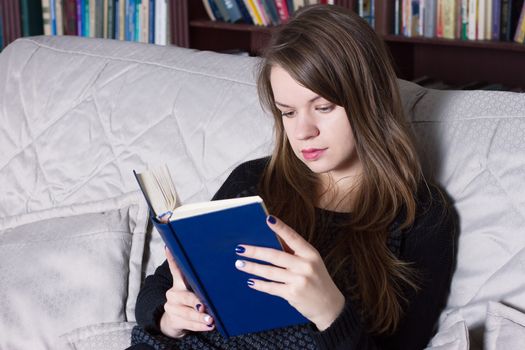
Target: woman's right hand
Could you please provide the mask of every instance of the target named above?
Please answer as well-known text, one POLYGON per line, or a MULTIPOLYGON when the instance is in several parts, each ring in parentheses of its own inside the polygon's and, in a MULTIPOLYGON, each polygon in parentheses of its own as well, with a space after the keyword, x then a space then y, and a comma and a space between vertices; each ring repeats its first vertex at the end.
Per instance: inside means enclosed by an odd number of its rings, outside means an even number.
POLYGON ((163 334, 175 338, 183 337, 187 331, 209 331, 214 329, 213 318, 206 313, 205 307, 193 292, 189 291, 187 287, 182 274, 173 257, 166 247, 166 256, 173 279, 173 287, 166 292, 167 301, 164 306, 165 311, 160 320, 160 328, 163 334))

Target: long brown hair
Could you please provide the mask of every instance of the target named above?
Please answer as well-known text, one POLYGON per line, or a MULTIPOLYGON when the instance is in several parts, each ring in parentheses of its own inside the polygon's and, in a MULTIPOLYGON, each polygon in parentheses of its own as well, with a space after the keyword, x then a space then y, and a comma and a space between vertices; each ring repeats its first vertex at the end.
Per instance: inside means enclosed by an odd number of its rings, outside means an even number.
POLYGON ((414 273, 409 265, 397 259, 387 246, 387 239, 390 226, 401 212, 405 213, 401 228, 409 227, 415 219, 417 189, 423 178, 409 128, 404 116, 396 76, 384 44, 365 21, 349 10, 336 6, 317 5, 304 7, 286 24, 276 30, 261 62, 257 85, 262 107, 272 113, 275 119, 276 146, 260 184, 261 193, 271 212, 282 219, 313 244, 322 240, 323 230, 316 230, 315 206, 318 201, 319 177, 294 155, 283 128, 282 114, 276 107, 269 76, 273 66, 280 66, 300 84, 335 104, 344 107, 352 127, 357 153, 363 168, 363 175, 352 195, 353 207, 349 222, 344 227, 345 232, 323 257, 334 281, 358 303, 371 333, 388 333, 394 331, 402 316, 403 304, 402 289, 407 286, 416 287, 414 273))

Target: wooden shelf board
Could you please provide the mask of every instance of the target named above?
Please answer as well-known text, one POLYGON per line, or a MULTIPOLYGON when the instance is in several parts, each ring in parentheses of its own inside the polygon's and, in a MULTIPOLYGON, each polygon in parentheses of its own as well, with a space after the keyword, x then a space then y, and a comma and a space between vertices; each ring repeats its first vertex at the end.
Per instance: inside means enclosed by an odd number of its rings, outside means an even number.
POLYGON ((191 20, 189 23, 190 27, 217 29, 234 31, 251 32, 255 32, 270 33, 272 29, 271 27, 258 26, 241 23, 229 23, 217 21, 203 20, 191 20))
POLYGON ((525 45, 512 42, 482 41, 474 41, 460 40, 414 37, 408 37, 397 35, 387 35, 382 38, 388 42, 392 42, 423 45, 437 45, 453 47, 464 47, 482 49, 498 50, 513 51, 525 53, 525 45))

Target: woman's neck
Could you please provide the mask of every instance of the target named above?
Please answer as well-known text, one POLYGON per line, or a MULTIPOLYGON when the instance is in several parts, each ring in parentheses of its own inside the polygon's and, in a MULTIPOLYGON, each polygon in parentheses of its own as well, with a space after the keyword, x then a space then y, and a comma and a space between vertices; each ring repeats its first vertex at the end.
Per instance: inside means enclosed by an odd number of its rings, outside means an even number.
POLYGON ((322 209, 338 212, 348 213, 353 211, 354 201, 359 185, 360 175, 346 176, 335 180, 331 174, 321 174, 321 179, 318 191, 318 198, 316 206, 322 209))

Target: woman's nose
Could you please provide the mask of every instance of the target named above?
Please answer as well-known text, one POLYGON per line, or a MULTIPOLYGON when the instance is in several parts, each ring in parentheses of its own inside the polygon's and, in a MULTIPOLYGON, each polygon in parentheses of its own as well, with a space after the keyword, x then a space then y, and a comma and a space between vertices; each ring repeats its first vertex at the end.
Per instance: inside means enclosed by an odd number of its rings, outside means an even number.
POLYGON ((295 137, 300 140, 304 140, 312 138, 318 136, 320 132, 316 122, 315 117, 307 113, 303 113, 296 116, 295 137))

